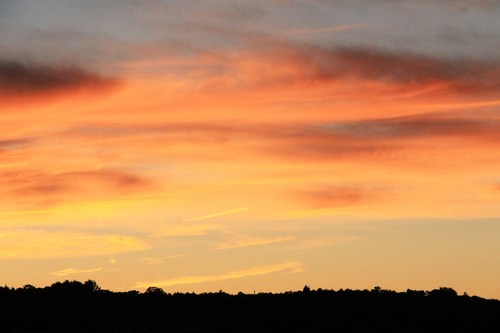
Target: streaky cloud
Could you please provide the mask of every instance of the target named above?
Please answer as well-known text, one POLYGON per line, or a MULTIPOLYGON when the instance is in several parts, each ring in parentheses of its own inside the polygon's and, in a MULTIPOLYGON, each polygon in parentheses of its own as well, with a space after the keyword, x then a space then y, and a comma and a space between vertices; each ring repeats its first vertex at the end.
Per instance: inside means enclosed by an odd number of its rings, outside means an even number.
MULTIPOLYGON (((464 56, 448 57, 440 57, 405 51, 390 51, 382 48, 363 46, 321 46, 313 44, 292 42, 283 38, 270 37, 249 41, 247 47, 232 53, 211 54, 206 56, 200 56, 199 61, 206 62, 207 68, 211 68, 210 77, 205 78, 209 87, 219 86, 229 88, 233 86, 244 86, 248 88, 271 89, 275 90, 281 87, 314 85, 318 86, 347 81, 351 84, 375 83, 392 88, 395 92, 420 91, 424 95, 434 96, 463 94, 474 95, 493 93, 500 91, 500 60, 495 58, 479 59, 464 56)), ((198 78, 203 77, 202 72, 198 70, 198 78)))
POLYGON ((136 288, 146 288, 151 286, 162 287, 166 287, 175 285, 190 284, 219 281, 224 280, 241 278, 250 276, 263 275, 290 269, 296 270, 303 265, 299 262, 286 262, 281 264, 257 267, 254 267, 246 270, 236 271, 221 275, 205 276, 188 276, 166 280, 155 281, 151 282, 140 282, 136 283, 136 288))
POLYGON ((296 45, 287 43, 277 44, 277 54, 284 56, 286 60, 295 65, 303 79, 311 81, 325 81, 351 77, 360 79, 377 81, 381 83, 399 85, 401 90, 416 86, 426 86, 440 84, 443 88, 433 93, 454 93, 471 94, 496 92, 500 90, 500 61, 493 59, 484 60, 461 58, 440 58, 406 52, 391 52, 374 48, 335 47, 331 48, 320 47, 315 45, 296 45))
POLYGON ((134 261, 142 262, 146 264, 160 264, 164 263, 164 259, 169 259, 182 257, 187 255, 185 254, 180 254, 178 255, 167 256, 159 257, 147 257, 135 260, 134 261))
POLYGON ((84 171, 53 173, 54 174, 37 172, 30 173, 24 170, 22 179, 14 173, 5 175, 3 181, 5 188, 11 188, 9 192, 14 196, 37 201, 41 199, 45 200, 61 198, 65 195, 71 194, 77 196, 85 193, 89 194, 94 193, 96 196, 99 188, 106 189, 108 193, 123 194, 140 191, 148 188, 152 185, 151 182, 134 174, 116 170, 93 170, 89 171, 84 171))
POLYGON ((33 138, 21 138, 19 139, 1 140, 0 143, 0 151, 7 150, 13 150, 25 148, 30 146, 35 143, 35 139, 33 138))
POLYGON ((95 272, 103 270, 101 269, 103 268, 99 268, 84 270, 80 270, 72 268, 68 268, 60 271, 58 271, 51 273, 52 275, 57 276, 65 276, 73 274, 91 273, 95 272))
POLYGON ((195 236, 201 236, 206 235, 208 231, 217 230, 221 228, 221 226, 217 224, 199 224, 193 225, 177 224, 169 225, 153 233, 152 237, 158 238, 167 237, 195 236))
POLYGON ((297 236, 288 236, 290 237, 267 238, 247 237, 247 239, 240 239, 239 242, 228 243, 224 243, 216 246, 213 250, 221 250, 232 249, 236 248, 252 246, 265 245, 275 243, 284 242, 297 239, 297 236))
POLYGON ((403 138, 425 137, 448 136, 481 137, 488 137, 492 138, 500 135, 500 119, 488 117, 467 117, 456 115, 449 115, 429 114, 425 115, 400 117, 353 122, 338 123, 324 126, 327 131, 356 138, 366 138, 392 140, 403 138))
POLYGON ((84 257, 108 254, 113 254, 150 249, 149 245, 132 236, 112 235, 97 235, 80 232, 58 231, 51 231, 31 229, 5 229, 0 231, 0 259, 30 259, 84 257))
MULTIPOLYGON (((416 139, 437 138, 445 138, 475 142, 492 143, 500 137, 500 117, 494 113, 486 114, 477 112, 473 115, 456 112, 452 113, 429 113, 417 115, 355 120, 293 123, 272 124, 268 123, 249 123, 243 124, 211 121, 207 122, 193 122, 167 123, 154 126, 141 126, 117 128, 111 127, 108 131, 105 127, 85 130, 86 135, 100 135, 95 132, 118 137, 139 137, 153 135, 157 138, 165 137, 166 142, 176 143, 188 140, 191 144, 202 145, 207 142, 214 142, 221 146, 227 146, 227 142, 242 148, 251 146, 254 152, 269 156, 315 160, 352 159, 359 157, 383 158, 388 154, 397 153, 412 146, 416 139)), ((208 219, 220 216, 242 212, 252 208, 248 207, 184 219, 184 222, 208 219)), ((195 158, 194 155, 179 156, 177 158, 195 158)))
POLYGON ((188 222, 202 220, 213 218, 226 215, 233 214, 249 210, 253 207, 247 207, 245 208, 244 208, 232 210, 216 213, 202 216, 192 218, 184 220, 182 221, 184 222, 188 222))
POLYGON ((369 202, 374 195, 370 190, 359 187, 335 186, 320 186, 307 190, 303 190, 293 194, 302 201, 315 209, 319 209, 339 207, 346 207, 358 205, 369 202))
POLYGON ((354 29, 361 28, 367 28, 370 26, 366 24, 350 24, 352 25, 336 26, 324 28, 312 29, 293 29, 285 31, 286 34, 299 35, 303 35, 320 33, 336 31, 341 31, 354 29))

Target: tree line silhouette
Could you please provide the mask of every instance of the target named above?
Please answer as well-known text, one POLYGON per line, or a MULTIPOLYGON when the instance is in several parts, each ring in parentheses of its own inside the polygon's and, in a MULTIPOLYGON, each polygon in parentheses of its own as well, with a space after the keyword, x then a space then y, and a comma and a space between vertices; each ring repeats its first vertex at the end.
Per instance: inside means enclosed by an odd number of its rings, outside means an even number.
POLYGON ((312 290, 306 285, 302 290, 279 293, 238 294, 232 295, 221 291, 214 293, 165 293, 161 288, 151 287, 143 293, 134 290, 126 292, 114 292, 102 290, 93 279, 83 282, 66 280, 43 288, 26 285, 21 288, 0 287, 0 332, 13 333, 62 333, 85 332, 105 333, 112 332, 122 333, 197 332, 500 332, 500 301, 484 299, 476 296, 459 295, 451 288, 441 288, 430 291, 412 290, 397 292, 376 287, 370 290, 341 289, 337 291, 322 289, 312 290))

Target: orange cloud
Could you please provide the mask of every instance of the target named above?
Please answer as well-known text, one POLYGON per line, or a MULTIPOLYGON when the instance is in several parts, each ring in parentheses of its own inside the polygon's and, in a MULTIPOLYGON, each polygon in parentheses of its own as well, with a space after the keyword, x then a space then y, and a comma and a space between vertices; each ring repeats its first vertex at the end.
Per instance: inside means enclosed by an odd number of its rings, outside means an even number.
POLYGON ((0 173, 0 182, 3 186, 3 191, 0 191, 0 195, 6 201, 17 200, 33 207, 44 208, 64 203, 72 202, 76 200, 93 200, 102 197, 102 193, 105 192, 107 196, 123 196, 151 189, 155 186, 152 182, 134 174, 113 170, 102 170, 90 171, 45 173, 28 170, 13 171, 9 172, 0 173))
POLYGON ((283 124, 231 124, 227 122, 185 123, 167 123, 159 126, 143 127, 104 128, 88 129, 86 134, 97 133, 107 133, 114 138, 121 137, 131 137, 130 141, 135 141, 144 134, 171 144, 188 141, 195 145, 202 145, 208 143, 223 146, 229 143, 247 145, 252 145, 254 149, 258 149, 261 142, 263 151, 269 143, 286 149, 288 145, 297 150, 325 153, 329 150, 338 154, 347 154, 367 152, 384 149, 397 149, 401 140, 419 138, 454 137, 461 137, 477 140, 495 140, 500 134, 500 124, 499 119, 487 115, 483 117, 479 114, 473 118, 457 115, 426 114, 422 115, 350 121, 328 121, 323 123, 283 124))
POLYGON ((315 189, 305 190, 301 191, 296 194, 300 202, 316 209, 320 209, 338 207, 343 207, 364 204, 373 200, 373 194, 369 193, 370 191, 362 188, 354 187, 328 186, 323 186, 315 189))

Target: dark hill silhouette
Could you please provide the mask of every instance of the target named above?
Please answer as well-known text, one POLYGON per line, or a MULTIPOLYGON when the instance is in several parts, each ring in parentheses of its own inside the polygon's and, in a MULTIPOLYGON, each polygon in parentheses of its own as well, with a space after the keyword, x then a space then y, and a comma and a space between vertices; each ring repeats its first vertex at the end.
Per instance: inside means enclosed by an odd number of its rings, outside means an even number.
POLYGON ((143 294, 136 291, 122 292, 111 292, 100 288, 94 280, 83 282, 65 280, 40 289, 28 284, 19 289, 0 287, 0 332, 24 333, 123 332, 129 333, 190 332, 500 332, 500 301, 484 299, 476 296, 470 297, 466 294, 459 296, 452 288, 441 288, 430 291, 412 290, 397 292, 376 287, 371 290, 313 290, 306 286, 300 291, 275 294, 268 293, 231 295, 224 292, 195 294, 191 293, 165 293, 161 288, 151 287, 143 294))

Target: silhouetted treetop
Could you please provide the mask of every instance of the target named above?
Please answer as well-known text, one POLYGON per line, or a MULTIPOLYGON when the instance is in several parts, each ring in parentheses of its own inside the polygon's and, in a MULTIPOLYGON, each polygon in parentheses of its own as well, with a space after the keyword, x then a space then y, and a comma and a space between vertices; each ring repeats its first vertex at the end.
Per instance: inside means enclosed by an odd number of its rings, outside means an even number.
POLYGON ((222 291, 198 294, 192 293, 166 293, 162 288, 150 287, 143 293, 133 290, 126 292, 113 292, 102 290, 93 279, 83 282, 65 280, 44 288, 37 288, 28 284, 21 288, 0 287, 0 332, 13 333, 80 333, 89 332, 104 333, 113 332, 136 333, 193 332, 439 332, 500 332, 500 301, 483 299, 476 296, 458 296, 454 289, 443 287, 429 291, 409 289, 405 292, 397 292, 377 286, 370 290, 341 289, 337 291, 319 288, 315 291, 307 285, 301 290, 275 294, 270 293, 244 294, 231 295, 222 291))
POLYGON ((156 287, 152 286, 150 288, 149 286, 145 292, 147 294, 165 294, 164 290, 161 288, 156 287))

